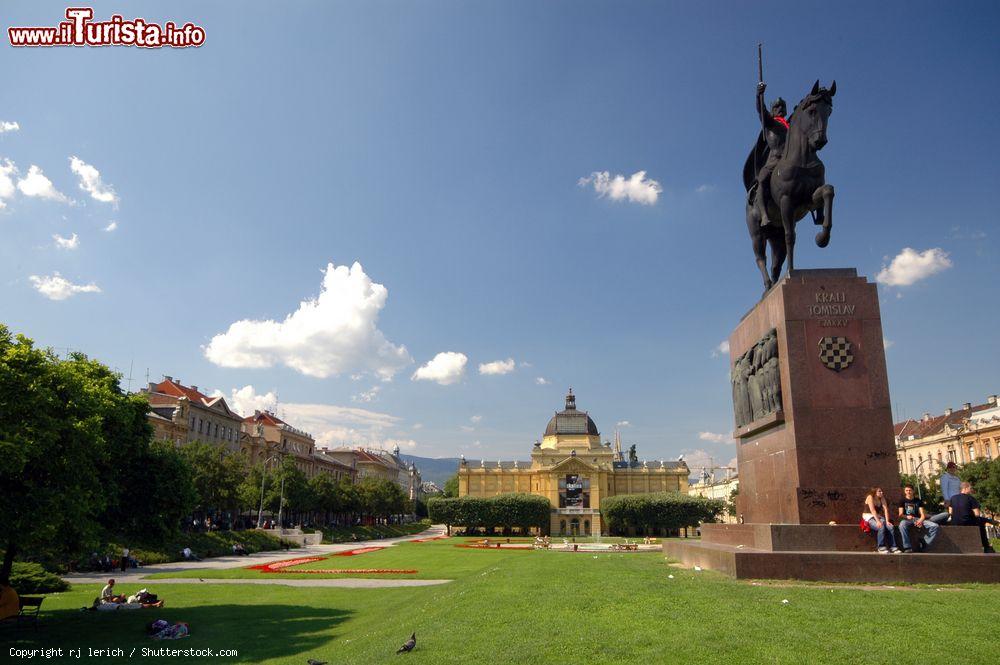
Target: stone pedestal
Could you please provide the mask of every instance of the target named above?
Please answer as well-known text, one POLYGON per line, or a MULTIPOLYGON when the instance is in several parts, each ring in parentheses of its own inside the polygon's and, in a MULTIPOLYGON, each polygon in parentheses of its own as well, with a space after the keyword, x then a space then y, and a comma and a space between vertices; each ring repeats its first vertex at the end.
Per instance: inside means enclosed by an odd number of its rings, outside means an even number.
POLYGON ((737 422, 735 433, 740 484, 737 511, 746 523, 816 524, 857 524, 869 487, 882 486, 891 502, 899 487, 877 288, 851 269, 794 271, 776 285, 741 321, 729 339, 733 364, 772 330, 776 331, 781 393, 780 408, 746 423, 737 422))
POLYGON ((900 492, 877 289, 853 269, 792 271, 744 316, 728 341, 730 345, 739 484, 737 511, 742 524, 703 524, 700 541, 665 540, 664 553, 685 563, 718 570, 739 578, 768 578, 865 582, 1000 582, 1000 555, 984 555, 976 527, 944 527, 928 554, 885 555, 874 552, 875 540, 858 529, 866 495, 872 486, 882 486, 894 518, 900 492))

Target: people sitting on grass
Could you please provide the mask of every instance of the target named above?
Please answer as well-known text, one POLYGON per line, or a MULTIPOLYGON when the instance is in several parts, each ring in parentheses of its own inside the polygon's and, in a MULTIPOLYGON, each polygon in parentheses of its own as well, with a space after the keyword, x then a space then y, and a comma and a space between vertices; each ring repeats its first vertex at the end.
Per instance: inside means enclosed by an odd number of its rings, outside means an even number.
POLYGON ((938 535, 940 526, 928 518, 923 501, 915 495, 914 486, 907 484, 904 488, 904 495, 898 508, 899 526, 902 544, 902 552, 909 553, 915 551, 922 552, 932 544, 938 535), (913 544, 910 531, 914 527, 923 529, 925 533, 922 538, 917 539, 913 544))
POLYGON ((147 589, 143 588, 133 595, 128 597, 123 594, 114 593, 115 579, 109 579, 107 585, 102 589, 100 597, 96 597, 90 609, 104 611, 124 609, 125 610, 155 607, 162 607, 165 603, 154 594, 149 593, 147 589))
POLYGON ((201 561, 201 559, 192 551, 190 547, 185 547, 181 552, 184 560, 195 561, 201 561))
POLYGON ((970 482, 961 482, 960 487, 960 493, 951 497, 949 509, 952 524, 958 526, 978 526, 984 551, 984 553, 995 553, 988 540, 985 527, 986 524, 997 524, 994 520, 988 519, 982 515, 980 505, 973 495, 974 491, 970 482))
POLYGON ((881 487, 873 487, 866 496, 862 521, 872 531, 876 532, 877 544, 877 551, 884 554, 900 552, 896 546, 893 525, 889 518, 889 507, 886 501, 881 487))
POLYGON ((101 603, 124 603, 127 598, 123 595, 114 593, 114 586, 116 582, 113 578, 108 580, 107 584, 103 588, 101 592, 100 599, 101 603))
POLYGON ((241 556, 247 556, 250 554, 243 545, 242 543, 237 542, 232 545, 232 551, 234 555, 241 556))

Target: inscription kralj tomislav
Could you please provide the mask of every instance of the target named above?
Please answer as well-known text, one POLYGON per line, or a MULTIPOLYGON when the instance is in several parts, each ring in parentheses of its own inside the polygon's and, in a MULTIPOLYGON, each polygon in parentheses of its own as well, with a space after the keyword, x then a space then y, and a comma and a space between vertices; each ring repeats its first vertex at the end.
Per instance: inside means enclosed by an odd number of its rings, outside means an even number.
POLYGON ((731 373, 735 418, 737 428, 741 428, 763 417, 782 409, 781 386, 778 353, 777 331, 774 328, 736 360, 731 373))

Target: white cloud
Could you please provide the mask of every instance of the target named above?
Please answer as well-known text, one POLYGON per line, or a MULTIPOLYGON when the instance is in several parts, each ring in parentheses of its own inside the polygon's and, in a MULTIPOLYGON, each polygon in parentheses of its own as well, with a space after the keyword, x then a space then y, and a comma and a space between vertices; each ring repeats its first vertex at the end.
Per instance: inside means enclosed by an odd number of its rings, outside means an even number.
POLYGON ((895 256, 889 265, 883 267, 876 277, 877 281, 888 286, 908 286, 939 272, 952 267, 952 262, 948 257, 948 253, 939 248, 933 248, 920 252, 908 247, 895 256))
POLYGON ((655 204, 662 189, 660 183, 651 179, 646 179, 646 171, 638 171, 626 179, 625 176, 619 174, 612 177, 608 171, 599 172, 595 171, 591 175, 578 180, 578 186, 585 187, 591 184, 600 197, 607 197, 615 201, 626 199, 632 202, 648 205, 655 204))
POLYGON ((15 121, 0 121, 0 134, 14 131, 18 131, 20 128, 19 123, 15 121))
POLYGON ((712 358, 718 357, 729 354, 730 350, 730 345, 727 339, 721 342, 712 350, 711 355, 712 358))
MULTIPOLYGON (((311 403, 277 403, 276 393, 257 394, 253 386, 249 385, 239 389, 232 389, 226 400, 234 410, 245 415, 252 414, 254 410, 276 410, 279 417, 293 427, 309 432, 320 446, 348 446, 391 447, 390 441, 398 441, 401 448, 415 445, 404 445, 404 440, 387 439, 386 432, 394 428, 399 421, 398 417, 361 408, 311 403)), ((214 395, 224 394, 217 390, 214 395)))
POLYGON ((895 342, 884 337, 883 336, 883 341, 884 349, 888 349, 893 346, 895 342))
POLYGON ((351 397, 352 401, 359 402, 370 403, 376 399, 381 389, 380 386, 373 386, 367 391, 363 391, 351 397))
POLYGON ((470 417, 470 421, 475 424, 477 424, 481 422, 484 416, 480 415, 474 415, 470 417))
POLYGON ((700 475, 702 469, 709 468, 715 466, 720 466, 716 461, 714 456, 710 452, 700 449, 689 449, 682 451, 684 460, 693 475, 700 475))
POLYGON ((37 197, 64 203, 70 203, 70 199, 56 189, 51 181, 47 178, 39 167, 35 165, 30 165, 28 175, 18 181, 17 187, 25 196, 32 197, 37 197))
POLYGON ((79 244, 79 240, 77 234, 73 233, 71 237, 67 238, 53 233, 53 239, 57 247, 61 249, 74 250, 78 248, 79 244))
POLYGON ((715 190, 715 185, 706 184, 702 184, 695 189, 695 193, 702 194, 707 193, 715 190))
POLYGON ((624 428, 631 427, 631 423, 627 420, 623 420, 616 423, 616 428, 624 428))
POLYGON ((98 293, 102 291, 95 283, 85 284, 75 284, 61 276, 59 272, 55 272, 51 275, 45 276, 30 275, 29 279, 34 287, 44 296, 52 300, 64 300, 79 293, 98 293))
POLYGON ((12 161, 6 158, 0 166, 0 209, 6 207, 5 199, 11 199, 15 195, 16 189, 14 178, 18 175, 18 170, 12 161))
POLYGON ((118 225, 116 221, 112 221, 106 226, 102 229, 106 232, 111 232, 115 231, 118 227, 118 225))
POLYGON ((549 385, 550 381, 543 377, 536 377, 535 382, 538 385, 549 385))
POLYGON ((408 449, 412 450, 418 446, 417 442, 412 439, 404 439, 391 438, 383 440, 382 447, 389 449, 397 446, 402 449, 408 449))
POLYGON ((460 430, 464 432, 470 432, 475 431, 475 427, 466 425, 462 425, 461 427, 460 425, 460 430))
POLYGON ((417 369, 412 376, 411 380, 425 380, 434 381, 442 385, 447 385, 455 383, 461 379, 464 374, 468 359, 465 354, 451 351, 438 353, 431 361, 417 369))
POLYGON ((515 367, 515 361, 511 358, 504 360, 499 360, 479 365, 478 370, 480 375, 503 375, 514 371, 515 367))
POLYGON ((715 433, 713 432, 703 431, 698 433, 698 437, 700 440, 718 443, 733 443, 734 441, 730 434, 715 433))
POLYGON ((521 361, 519 364, 520 367, 525 368, 530 368, 533 366, 532 363, 525 361, 521 361))
POLYGON ((282 364, 308 376, 324 378, 348 372, 371 372, 383 379, 389 379, 412 360, 404 345, 393 345, 377 327, 379 313, 385 305, 388 292, 383 285, 372 282, 358 262, 351 267, 327 264, 319 297, 302 301, 296 311, 286 316, 283 321, 246 319, 232 323, 226 332, 214 336, 204 351, 206 358, 221 367, 264 368, 282 364))
POLYGON ((416 423, 412 425, 412 429, 416 430, 420 430, 424 427, 423 423, 416 423))
POLYGON ((92 165, 86 163, 76 156, 71 156, 70 161, 71 171, 80 178, 79 188, 87 193, 95 200, 106 203, 118 203, 118 197, 112 188, 102 182, 99 171, 92 165))

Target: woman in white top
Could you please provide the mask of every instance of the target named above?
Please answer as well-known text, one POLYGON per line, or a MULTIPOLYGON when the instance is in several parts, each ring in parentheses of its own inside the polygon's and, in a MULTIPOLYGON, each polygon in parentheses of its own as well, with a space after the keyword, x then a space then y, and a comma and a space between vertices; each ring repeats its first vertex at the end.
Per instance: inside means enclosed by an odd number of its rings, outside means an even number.
POLYGON ((868 523, 869 528, 877 533, 877 551, 884 554, 900 552, 895 543, 894 527, 889 518, 890 511, 881 487, 872 487, 865 499, 865 510, 861 518, 868 523))

